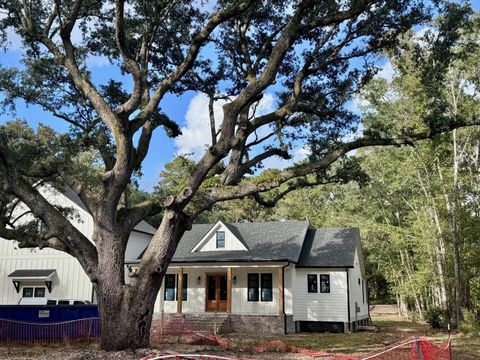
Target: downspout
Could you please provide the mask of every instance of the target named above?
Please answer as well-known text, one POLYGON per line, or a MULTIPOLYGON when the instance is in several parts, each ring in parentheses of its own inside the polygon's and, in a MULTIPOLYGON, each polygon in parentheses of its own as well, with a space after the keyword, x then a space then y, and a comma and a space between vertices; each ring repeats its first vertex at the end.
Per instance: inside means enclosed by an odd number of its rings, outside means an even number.
POLYGON ((350 299, 349 282, 349 275, 348 268, 345 269, 346 273, 347 291, 347 301, 348 319, 348 329, 350 329, 351 324, 351 320, 350 303, 350 299))
POLYGON ((95 289, 93 284, 92 284, 91 299, 91 303, 94 304, 94 299, 95 289))
POLYGON ((282 267, 282 299, 283 297, 282 304, 282 310, 284 318, 284 334, 287 334, 287 318, 285 310, 285 276, 284 272, 285 268, 289 266, 290 265, 290 261, 288 261, 286 265, 282 267))
POLYGON ((368 317, 369 325, 372 324, 370 311, 369 298, 369 287, 368 280, 365 280, 366 294, 366 300, 368 313, 368 317))

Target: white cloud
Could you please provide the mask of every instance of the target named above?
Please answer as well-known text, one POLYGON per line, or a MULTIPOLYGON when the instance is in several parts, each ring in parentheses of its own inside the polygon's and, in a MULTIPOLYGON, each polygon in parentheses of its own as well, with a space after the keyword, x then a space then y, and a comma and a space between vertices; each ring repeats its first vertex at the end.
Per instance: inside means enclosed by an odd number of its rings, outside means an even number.
POLYGON ((294 149, 292 153, 292 159, 286 160, 280 157, 276 156, 268 158, 262 162, 263 168, 264 169, 274 168, 282 170, 299 162, 306 159, 311 153, 311 151, 307 145, 303 145, 305 146, 294 149))
POLYGON ((263 97, 260 101, 257 107, 256 112, 260 115, 268 113, 274 110, 274 98, 272 94, 268 93, 263 96, 263 97))
POLYGON ((361 94, 355 94, 350 101, 346 104, 346 108, 355 114, 361 115, 365 108, 366 108, 370 105, 369 101, 363 98, 361 94))
POLYGON ((465 95, 470 96, 476 99, 480 99, 480 93, 476 85, 471 81, 467 79, 465 79, 461 81, 459 85, 461 90, 465 95))
MULTIPOLYGON (((185 126, 181 128, 182 132, 181 136, 175 139, 175 144, 177 148, 177 153, 182 154, 192 154, 188 156, 195 160, 200 159, 206 149, 211 143, 210 122, 208 108, 209 99, 204 93, 199 93, 190 100, 185 116, 185 126)), ((305 145, 291 150, 292 160, 285 160, 277 156, 270 157, 263 161, 263 169, 274 168, 283 169, 307 158, 312 151, 305 145)), ((258 116, 264 114, 274 111, 275 100, 272 94, 267 93, 260 102, 256 110, 258 116)), ((223 118, 222 106, 228 101, 222 100, 214 103, 214 110, 217 128, 218 129, 223 118)), ((271 130, 267 125, 257 131, 259 138, 266 135, 271 130)), ((253 150, 252 157, 262 150, 263 146, 259 146, 257 150, 253 150)))
POLYGON ((8 28, 6 32, 7 34, 7 46, 9 51, 21 51, 22 49, 23 42, 21 37, 19 34, 15 32, 13 28, 8 28))
POLYGON ((292 165, 292 161, 290 160, 285 160, 279 157, 275 156, 266 159, 262 162, 263 168, 261 171, 265 169, 269 169, 273 168, 282 170, 283 169, 287 167, 292 165))
MULTIPOLYGON (((207 96, 203 93, 199 93, 190 100, 185 117, 185 126, 181 128, 182 135, 175 139, 175 143, 179 154, 192 154, 190 157, 197 160, 201 157, 205 150, 211 143, 211 138, 209 112, 208 106, 209 100, 207 96)), ((257 115, 264 114, 273 111, 274 99, 272 94, 265 94, 256 109, 257 115)), ((214 109, 215 119, 217 130, 220 126, 223 119, 223 106, 228 100, 219 100, 214 103, 214 109)))
POLYGON ((415 32, 414 36, 412 38, 413 41, 422 47, 427 48, 431 46, 431 45, 438 36, 439 34, 439 30, 431 26, 426 25, 415 32))
MULTIPOLYGON (((370 107, 370 102, 363 97, 361 92, 353 96, 350 102, 347 104, 347 108, 354 113, 360 114, 370 107)), ((376 79, 385 79, 390 85, 396 74, 396 70, 393 66, 391 62, 387 59, 383 65, 380 68, 379 72, 375 76, 376 79)), ((388 95, 393 99, 397 96, 391 90, 388 95)))
POLYGON ((388 59, 383 65, 380 70, 376 75, 376 78, 381 78, 385 79, 388 83, 391 83, 394 77, 396 72, 392 64, 388 59))
MULTIPOLYGON (((175 143, 178 148, 178 153, 183 154, 188 154, 193 153, 192 157, 195 159, 199 159, 207 146, 211 145, 211 138, 209 114, 208 106, 209 102, 207 95, 200 93, 193 97, 188 106, 185 118, 186 126, 181 127, 182 135, 175 139, 175 143)), ((214 111, 217 129, 221 123, 221 119, 223 118, 222 106, 226 103, 226 100, 219 100, 214 103, 214 111)))

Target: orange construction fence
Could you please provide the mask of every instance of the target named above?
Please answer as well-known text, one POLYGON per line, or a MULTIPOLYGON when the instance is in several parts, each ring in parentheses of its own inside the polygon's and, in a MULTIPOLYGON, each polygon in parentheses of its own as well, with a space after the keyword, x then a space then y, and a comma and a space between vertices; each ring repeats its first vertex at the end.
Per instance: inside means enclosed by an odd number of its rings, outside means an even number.
MULTIPOLYGON (((224 339, 219 336, 206 334, 193 330, 188 321, 175 321, 173 320, 165 325, 160 333, 154 334, 151 339, 153 343, 162 341, 172 337, 184 338, 190 342, 208 344, 221 347, 227 351, 243 350, 242 352, 258 353, 265 352, 299 353, 316 359, 331 360, 451 360, 451 344, 450 337, 446 343, 439 344, 423 338, 411 338, 395 344, 383 350, 364 355, 354 355, 334 353, 329 353, 322 351, 295 347, 278 340, 271 341, 260 345, 253 346, 239 345, 232 341, 224 339)), ((156 353, 148 356, 140 360, 181 359, 240 359, 237 357, 216 357, 211 355, 189 354, 160 354, 156 353)), ((252 359, 255 357, 243 357, 243 359, 252 359)))

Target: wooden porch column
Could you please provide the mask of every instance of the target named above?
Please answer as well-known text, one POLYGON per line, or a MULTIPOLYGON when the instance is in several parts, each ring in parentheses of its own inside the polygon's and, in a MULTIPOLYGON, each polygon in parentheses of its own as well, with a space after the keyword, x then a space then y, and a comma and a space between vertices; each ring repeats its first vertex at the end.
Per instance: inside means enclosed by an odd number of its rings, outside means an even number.
POLYGON ((227 314, 231 314, 232 304, 232 269, 231 267, 227 267, 227 314))
POLYGON ((278 297, 279 311, 279 315, 283 315, 284 311, 283 292, 283 286, 284 288, 283 279, 283 269, 284 268, 280 267, 278 269, 277 279, 278 285, 278 297))
POLYGON ((178 271, 177 293, 177 313, 182 313, 183 297, 183 268, 180 268, 178 271))

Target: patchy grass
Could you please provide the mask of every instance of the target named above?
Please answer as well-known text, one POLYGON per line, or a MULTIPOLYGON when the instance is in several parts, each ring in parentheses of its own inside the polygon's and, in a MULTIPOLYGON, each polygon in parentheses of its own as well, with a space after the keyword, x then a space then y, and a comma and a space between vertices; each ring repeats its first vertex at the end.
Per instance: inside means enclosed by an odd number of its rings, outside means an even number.
MULTIPOLYGON (((229 339, 239 345, 239 347, 251 345, 258 345, 271 340, 280 340, 290 346, 335 353, 356 354, 365 354, 379 351, 394 344, 415 336, 426 338, 430 340, 443 343, 447 341, 448 337, 448 333, 430 329, 428 325, 422 322, 415 322, 404 319, 397 316, 377 316, 372 319, 374 324, 378 327, 379 332, 358 332, 349 334, 337 333, 300 333, 274 337, 272 336, 249 336, 237 334, 228 336, 229 339)), ((468 360, 475 359, 480 359, 480 338, 470 338, 462 337, 456 333, 452 338, 454 359, 468 360)))
POLYGON ((480 337, 468 337, 454 336, 452 343, 453 357, 455 360, 459 359, 464 360, 476 360, 480 359, 480 337))

